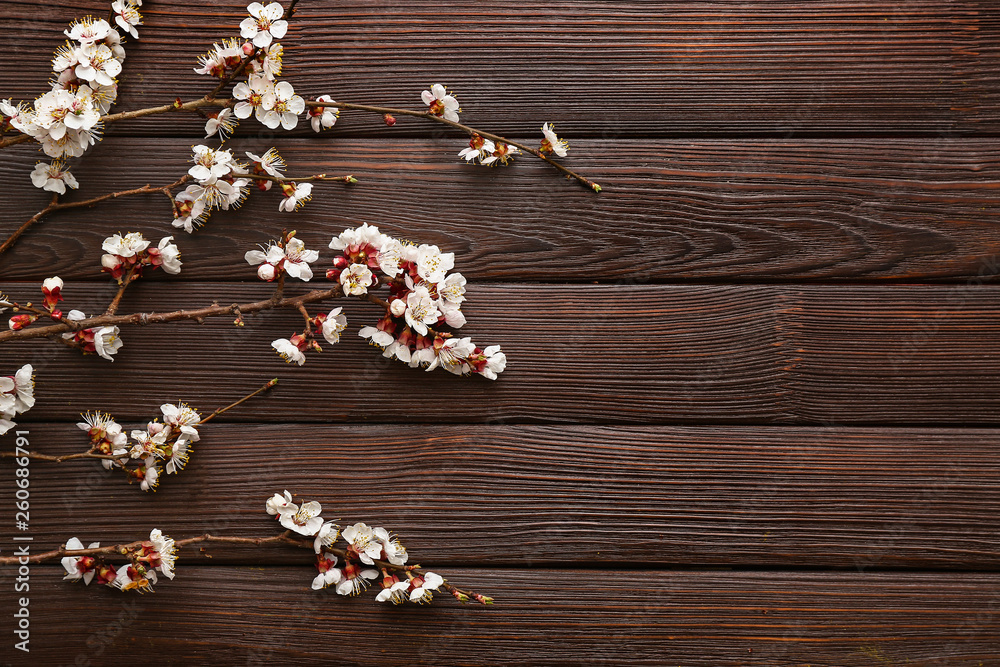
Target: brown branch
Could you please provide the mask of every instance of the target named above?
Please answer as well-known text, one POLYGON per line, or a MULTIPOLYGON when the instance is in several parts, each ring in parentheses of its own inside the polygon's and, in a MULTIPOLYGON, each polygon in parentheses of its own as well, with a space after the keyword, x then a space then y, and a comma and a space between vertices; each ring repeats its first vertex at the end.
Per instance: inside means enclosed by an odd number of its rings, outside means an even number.
POLYGON ((588 188, 599 193, 603 189, 598 184, 578 174, 546 156, 539 150, 518 142, 512 141, 501 136, 480 130, 430 113, 406 109, 338 102, 305 101, 307 107, 328 107, 366 111, 381 114, 403 115, 421 118, 441 123, 463 131, 470 135, 476 134, 496 142, 501 142, 513 146, 546 162, 570 177, 575 179, 588 188))
MULTIPOLYGON (((32 459, 61 463, 65 461, 87 458, 111 460, 120 460, 124 456, 97 454, 94 447, 87 451, 69 455, 57 456, 46 455, 35 452, 27 452, 21 453, 8 451, 0 452, 0 459, 7 458, 19 458, 24 457, 32 459)), ((234 402, 222 408, 217 409, 207 417, 199 421, 198 425, 204 424, 227 411, 241 404, 266 391, 278 384, 278 379, 274 378, 253 392, 234 402)))
POLYGON ((87 451, 69 455, 57 456, 46 455, 35 452, 29 452, 21 453, 6 451, 0 453, 0 459, 7 458, 18 458, 25 457, 31 459, 61 463, 66 461, 85 458, 115 460, 123 458, 122 456, 118 456, 97 454, 92 449, 87 451))
POLYGON ((271 309, 288 307, 297 308, 298 305, 322 301, 342 294, 342 290, 339 286, 331 289, 311 291, 301 296, 281 299, 273 297, 263 301, 225 306, 215 305, 195 310, 181 310, 164 313, 135 313, 128 315, 103 315, 76 321, 72 325, 64 323, 23 329, 18 331, 0 331, 0 342, 31 339, 46 337, 72 330, 106 326, 129 325, 141 325, 170 322, 182 320, 200 320, 204 318, 229 314, 258 312, 271 309))
MULTIPOLYGON (((138 540, 130 543, 90 549, 67 550, 64 543, 57 549, 27 557, 9 556, 0 558, 0 565, 37 564, 65 557, 98 556, 111 555, 126 556, 132 552, 141 548, 145 540, 138 540)), ((290 530, 275 536, 254 538, 219 536, 208 533, 175 541, 175 547, 179 549, 186 546, 208 542, 254 546, 262 546, 284 544, 303 549, 313 549, 313 539, 296 537, 290 530)), ((458 588, 445 581, 442 586, 457 599, 462 602, 473 600, 488 605, 493 603, 493 598, 484 596, 458 588)), ((375 568, 403 573, 412 578, 413 574, 422 575, 427 571, 419 565, 396 565, 385 561, 373 559, 375 568)), ((349 555, 346 549, 325 547, 326 551, 333 554, 346 561, 349 555)))
POLYGON ((227 411, 238 406, 243 403, 268 390, 278 384, 278 378, 273 378, 255 391, 232 403, 222 408, 217 409, 213 413, 201 420, 198 425, 204 424, 212 420, 227 411))
MULTIPOLYGON (((261 538, 251 538, 216 536, 208 533, 198 536, 175 541, 175 545, 178 549, 184 546, 206 542, 213 542, 259 546, 285 543, 296 547, 313 549, 313 544, 311 540, 307 541, 299 540, 291 537, 291 531, 287 531, 276 536, 261 538)), ((30 556, 26 561, 35 564, 67 556, 75 557, 80 556, 126 555, 131 551, 142 547, 144 540, 139 540, 130 543, 92 549, 66 550, 65 544, 54 550, 30 556)), ((26 564, 16 556, 0 557, 0 565, 26 564)))
POLYGON ((121 284, 115 296, 105 311, 104 315, 114 315, 127 288, 135 279, 137 274, 142 269, 142 263, 136 262, 129 270, 121 284))
POLYGON ((232 172, 228 175, 237 178, 245 178, 255 180, 269 181, 277 183, 300 182, 333 181, 338 181, 348 183, 355 183, 357 180, 352 173, 344 176, 329 176, 325 173, 306 177, 276 177, 265 174, 256 174, 236 172, 232 172))
POLYGON ((93 206, 107 200, 134 195, 158 192, 168 192, 192 179, 188 174, 178 180, 166 186, 154 187, 148 184, 138 188, 110 193, 82 201, 59 203, 55 195, 49 205, 44 208, 23 224, 0 246, 0 254, 9 249, 23 233, 42 218, 54 212, 70 209, 93 206))

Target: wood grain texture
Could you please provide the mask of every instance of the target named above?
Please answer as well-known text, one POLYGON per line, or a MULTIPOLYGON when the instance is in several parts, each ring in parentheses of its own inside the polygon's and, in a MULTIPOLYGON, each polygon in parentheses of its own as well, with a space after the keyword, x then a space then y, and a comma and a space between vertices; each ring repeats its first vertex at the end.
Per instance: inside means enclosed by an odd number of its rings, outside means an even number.
MULTIPOLYGON (((755 5, 733 0, 667 3, 566 1, 474 4, 444 1, 425 11, 406 3, 313 1, 301 4, 285 40, 285 75, 302 95, 332 94, 337 101, 417 107, 420 90, 437 81, 457 90, 469 123, 486 122, 498 132, 535 136, 542 122, 554 121, 567 136, 611 137, 704 132, 792 134, 798 132, 963 132, 1000 130, 999 90, 995 74, 1000 61, 997 37, 1000 27, 994 5, 984 0, 933 1, 833 0, 805 3, 786 0, 755 5)), ((234 34, 245 13, 244 1, 207 2, 173 0, 144 6, 145 21, 138 44, 131 44, 122 83, 120 110, 142 108, 200 96, 212 88, 208 79, 192 73, 197 58, 213 42, 234 34)), ((41 14, 34 2, 5 2, 4 14, 18 69, 5 75, 3 95, 30 99, 44 90, 51 66, 49 61, 67 23, 82 12, 95 10, 92 2, 60 1, 41 14)), ((337 133, 382 132, 378 118, 348 118, 338 124, 337 133)), ((170 125, 173 135, 197 136, 201 124, 193 116, 170 125)), ((164 133, 161 125, 146 119, 110 131, 164 133)), ((398 130, 427 134, 426 126, 403 122, 398 130)))
MULTIPOLYGON (((264 510, 264 500, 287 488, 301 501, 320 500, 326 516, 344 525, 360 521, 393 529, 409 550, 412 561, 436 566, 607 567, 634 565, 837 567, 862 572, 875 568, 1000 569, 998 529, 1000 470, 999 431, 948 429, 769 428, 517 426, 378 426, 207 424, 186 470, 164 478, 157 492, 145 494, 119 474, 106 473, 96 461, 31 464, 33 550, 54 549, 76 531, 84 542, 123 543, 155 525, 177 539, 208 533, 264 538, 279 530, 264 510), (128 505, 129 522, 122 522, 117 508, 128 505)), ((185 551, 185 558, 265 566, 312 562, 312 551, 209 545, 185 551)), ((85 450, 86 438, 73 424, 30 424, 28 439, 32 450, 54 456, 85 450)), ((0 461, 0 494, 14 496, 13 462, 0 461)), ((0 524, 0 543, 13 544, 13 525, 0 524)), ((0 448, 11 449, 14 439, 0 437, 0 448)))
MULTIPOLYGON (((449 570, 443 573, 457 584, 472 584, 497 596, 494 608, 462 606, 449 599, 434 600, 431 606, 388 608, 367 597, 351 599, 309 590, 312 568, 234 568, 181 566, 175 580, 161 584, 152 596, 128 595, 60 581, 60 569, 38 567, 32 570, 32 660, 48 664, 105 664, 156 657, 157 664, 317 664, 369 665, 375 660, 389 664, 426 665, 822 665, 844 667, 880 664, 990 665, 996 656, 996 637, 1000 630, 1000 574, 718 572, 682 571, 449 570)), ((4 617, 12 612, 9 597, 0 601, 4 617)))
MULTIPOLYGON (((464 308, 470 321, 462 333, 484 344, 503 344, 510 363, 497 383, 436 372, 428 374, 382 358, 353 332, 378 318, 378 307, 360 303, 345 304, 351 326, 338 345, 300 367, 286 364, 270 350, 270 342, 303 328, 298 313, 272 312, 248 318, 246 328, 233 327, 228 318, 214 318, 199 326, 188 322, 125 330, 115 364, 41 339, 3 344, 0 366, 11 369, 29 361, 36 366, 39 402, 27 419, 61 421, 95 407, 119 412, 122 419, 143 420, 177 390, 195 404, 212 408, 236 399, 277 374, 284 383, 272 398, 254 405, 252 419, 267 421, 492 423, 496 420, 597 423, 769 423, 996 424, 1000 408, 1000 289, 990 286, 640 286, 472 284, 464 308), (141 367, 143 382, 160 391, 126 392, 141 367)), ((137 284, 118 312, 123 313, 245 302, 268 298, 270 286, 196 283, 137 284)), ((100 313, 115 291, 111 280, 103 287, 86 283, 64 289, 65 307, 100 313)), ((14 298, 31 298, 37 286, 0 284, 14 298)))
MULTIPOLYGON (((995 275, 1000 261, 1000 151, 993 140, 625 141, 576 141, 568 163, 607 187, 599 197, 563 180, 549 166, 527 160, 502 170, 459 164, 460 139, 375 141, 314 139, 275 141, 291 166, 289 175, 354 173, 362 182, 349 187, 337 183, 318 184, 313 201, 296 214, 277 213, 278 192, 254 192, 240 210, 216 213, 205 228, 191 237, 180 231, 185 280, 228 280, 253 274, 237 264, 247 249, 292 225, 324 248, 332 236, 365 220, 395 234, 457 252, 457 268, 470 279, 621 282, 638 283, 691 279, 736 281, 894 278, 953 280, 995 275)), ((158 193, 57 214, 33 227, 0 262, 0 278, 41 280, 56 273, 66 280, 99 279, 100 243, 113 232, 139 229, 152 238, 175 233, 169 202, 158 193)), ((187 171, 192 139, 107 139, 73 168, 83 188, 69 197, 80 200, 145 184, 166 185, 187 171), (129 169, 119 169, 123 156, 132 156, 129 169)), ((28 173, 39 156, 29 146, 18 146, 0 167, 0 237, 4 237, 49 202, 49 194, 29 187, 28 173)), ((270 138, 230 142, 237 156, 271 147, 270 138)))

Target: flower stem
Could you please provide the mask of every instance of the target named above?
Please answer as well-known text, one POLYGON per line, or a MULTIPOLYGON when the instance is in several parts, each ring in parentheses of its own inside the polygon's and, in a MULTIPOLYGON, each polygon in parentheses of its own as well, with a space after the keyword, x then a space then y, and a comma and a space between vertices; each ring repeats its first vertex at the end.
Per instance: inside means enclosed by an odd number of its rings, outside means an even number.
MULTIPOLYGON (((19 453, 8 451, 0 452, 0 459, 7 458, 17 458, 24 457, 37 460, 49 461, 59 463, 66 461, 87 458, 95 459, 120 460, 122 456, 98 454, 92 447, 89 451, 69 455, 57 456, 46 455, 35 452, 19 453)), ((216 417, 233 408, 270 389, 278 384, 278 379, 274 378, 253 392, 226 406, 218 409, 197 424, 201 425, 207 423, 216 417)))
POLYGON ((115 296, 105 311, 105 315, 114 315, 127 288, 135 279, 138 272, 141 268, 141 264, 137 262, 131 267, 126 275, 115 296))
POLYGON ((229 175, 235 178, 245 178, 254 180, 267 181, 278 183, 299 182, 334 181, 338 181, 348 183, 354 183, 358 181, 352 173, 344 176, 329 176, 325 173, 304 177, 276 177, 265 174, 253 174, 247 173, 233 172, 229 175))
POLYGON ((258 312, 278 308, 297 308, 299 304, 313 303, 342 295, 341 287, 331 289, 312 291, 297 297, 270 299, 256 302, 223 306, 215 305, 199 309, 157 313, 135 313, 128 315, 103 315, 77 321, 71 324, 64 323, 23 329, 18 331, 0 331, 0 343, 12 340, 22 340, 46 337, 68 331, 105 326, 130 325, 142 325, 187 320, 196 320, 221 315, 258 312))
POLYGON ((82 201, 59 203, 58 195, 54 195, 50 204, 22 224, 0 247, 0 254, 9 249, 17 240, 26 231, 34 224, 44 217, 54 212, 69 209, 93 206, 104 201, 127 196, 159 192, 170 193, 168 192, 192 179, 188 174, 178 180, 166 186, 154 187, 148 184, 138 188, 110 193, 82 201))
POLYGON ((338 102, 305 101, 308 107, 330 107, 366 111, 383 115, 387 114, 412 116, 441 123, 463 131, 470 135, 477 134, 492 141, 505 143, 515 147, 546 162, 570 177, 575 179, 589 189, 599 193, 603 189, 598 184, 569 169, 546 156, 539 150, 492 133, 487 132, 456 122, 448 120, 425 111, 416 111, 407 109, 338 102))
POLYGON ((278 384, 278 378, 273 378, 255 391, 232 403, 222 408, 217 409, 210 415, 199 422, 199 425, 206 423, 229 410, 272 388, 278 384))

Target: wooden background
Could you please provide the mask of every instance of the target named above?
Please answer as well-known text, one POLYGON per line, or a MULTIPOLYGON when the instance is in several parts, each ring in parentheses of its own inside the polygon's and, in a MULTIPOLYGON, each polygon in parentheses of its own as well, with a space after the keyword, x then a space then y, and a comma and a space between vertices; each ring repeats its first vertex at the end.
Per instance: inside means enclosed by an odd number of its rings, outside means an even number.
MULTIPOLYGON (((221 321, 123 331, 125 345, 113 364, 41 340, 2 346, 0 372, 31 361, 36 367, 38 404, 24 419, 34 450, 61 455, 86 446, 72 422, 84 410, 105 409, 132 427, 156 415, 159 403, 184 399, 209 412, 278 374, 277 390, 208 427, 187 471, 146 495, 87 462, 31 465, 33 549, 52 549, 72 535, 105 543, 135 539, 156 525, 172 536, 273 534, 262 501, 282 488, 323 503, 328 516, 394 528, 418 562, 498 599, 494 608, 464 607, 445 597, 426 608, 388 606, 311 591, 309 555, 281 550, 184 550, 177 577, 143 598, 61 582, 58 564, 31 573, 31 662, 41 665, 133 664, 1000 665, 1000 292, 994 281, 1000 269, 1000 10, 992 0, 894 0, 418 3, 302 0, 286 40, 285 76, 301 95, 418 108, 421 89, 440 81, 457 91, 468 123, 535 143, 541 122, 552 121, 573 146, 566 163, 607 187, 597 197, 529 159, 492 171, 458 163, 463 138, 406 118, 389 130, 376 118, 345 112, 332 132, 271 134, 249 121, 231 144, 240 151, 278 146, 294 173, 355 173, 356 186, 322 185, 300 214, 277 214, 277 196, 256 196, 238 212, 216 214, 203 232, 179 238, 185 271, 131 288, 121 313, 265 297, 242 253, 292 225, 313 248, 361 221, 457 253, 457 269, 469 278, 468 334, 503 345, 511 363, 496 384, 386 364, 355 335, 300 368, 283 365, 268 345, 301 325, 294 312, 255 316, 239 331, 221 321)), ((0 287, 16 298, 36 298, 39 280, 59 274, 69 306, 101 310, 115 288, 99 272, 100 240, 114 232, 136 230, 156 239, 170 231, 170 212, 159 194, 52 217, 31 230, 0 262, 0 287)), ((118 111, 199 97, 209 82, 190 71, 210 42, 232 34, 246 12, 239 1, 146 0, 141 42, 129 46, 118 111)), ((201 135, 197 118, 164 116, 114 125, 76 167, 81 197, 178 178, 201 135)), ((45 90, 50 57, 68 20, 104 4, 6 2, 0 10, 7 49, 1 96, 30 99, 45 90)), ((8 233, 49 199, 27 179, 38 152, 19 145, 0 160, 0 236, 8 233)), ((0 551, 13 545, 13 466, 0 465, 0 551)), ((14 594, 4 582, 0 655, 19 665, 10 630, 14 594)), ((347 304, 354 327, 376 315, 371 307, 347 304)))

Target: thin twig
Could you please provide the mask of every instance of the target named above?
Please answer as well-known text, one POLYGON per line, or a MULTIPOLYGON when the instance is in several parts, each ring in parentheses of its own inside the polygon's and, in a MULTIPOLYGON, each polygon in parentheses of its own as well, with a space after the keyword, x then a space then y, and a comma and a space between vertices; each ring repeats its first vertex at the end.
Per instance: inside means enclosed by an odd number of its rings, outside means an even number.
POLYGON ((349 183, 354 183, 358 181, 353 174, 342 176, 329 176, 325 173, 304 177, 277 177, 264 174, 257 174, 232 172, 228 175, 237 178, 245 178, 255 180, 268 181, 276 183, 301 182, 334 181, 349 183))
MULTIPOLYGON (((57 456, 46 455, 35 452, 26 452, 6 451, 0 452, 0 459, 7 458, 18 458, 25 457, 31 459, 60 463, 71 460, 86 458, 112 460, 121 460, 123 455, 107 455, 95 453, 93 446, 90 450, 69 455, 57 456)), ((226 406, 218 409, 198 423, 199 426, 208 422, 227 411, 243 403, 268 390, 278 384, 278 379, 274 378, 253 392, 226 406)))
POLYGON ((366 111, 381 114, 403 115, 421 118, 441 123, 463 131, 470 135, 477 134, 492 141, 506 143, 534 156, 546 162, 570 177, 575 179, 588 188, 596 192, 601 192, 602 188, 596 183, 578 174, 546 156, 539 150, 492 133, 487 132, 426 112, 397 108, 339 102, 329 102, 305 101, 307 107, 328 107, 366 111))
POLYGON ((129 270, 121 284, 115 296, 105 311, 104 315, 114 315, 127 288, 135 279, 137 274, 141 270, 142 264, 136 261, 129 270))
POLYGON ((296 309, 298 305, 321 301, 344 294, 339 286, 331 289, 312 291, 296 297, 280 299, 270 298, 262 301, 224 306, 215 305, 199 309, 189 310, 181 310, 163 313, 135 313, 128 315, 103 315, 76 321, 72 325, 64 323, 23 329, 18 331, 0 331, 0 342, 41 338, 76 329, 82 329, 106 326, 131 325, 141 325, 170 322, 182 320, 196 320, 221 315, 234 314, 238 311, 245 314, 278 308, 291 307, 296 309))
MULTIPOLYGON (((0 557, 0 565, 37 564, 65 557, 100 556, 127 556, 131 553, 142 548, 144 539, 128 543, 90 549, 68 550, 64 544, 57 549, 26 557, 12 556, 0 557)), ((313 550, 314 546, 313 539, 301 538, 287 530, 279 535, 255 538, 219 536, 208 533, 175 541, 174 545, 178 549, 188 546, 208 542, 253 546, 263 546, 286 544, 297 548, 313 550)), ((419 565, 397 565, 383 560, 373 560, 373 566, 379 569, 403 573, 409 577, 426 575, 427 570, 419 565)), ((446 581, 442 585, 445 589, 462 602, 473 600, 488 605, 493 603, 493 598, 480 595, 473 592, 457 588, 446 581)), ((326 551, 346 560, 349 554, 345 549, 326 547, 326 551)))
POLYGON ((104 201, 127 196, 159 192, 166 192, 191 180, 190 175, 186 175, 167 186, 154 187, 148 184, 138 188, 110 193, 82 201, 59 203, 55 195, 48 206, 44 208, 23 224, 0 246, 0 254, 9 249, 23 233, 42 218, 54 212, 70 209, 93 206, 104 201))
POLYGON ((199 425, 204 424, 210 421, 229 410, 243 403, 268 390, 278 384, 278 378, 273 378, 255 391, 232 403, 222 408, 217 409, 211 414, 200 421, 199 425))

